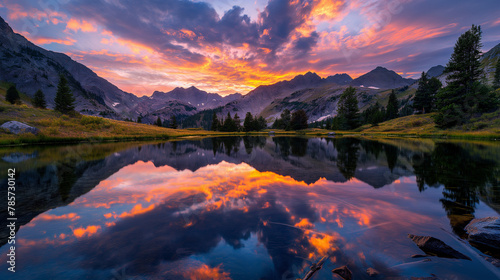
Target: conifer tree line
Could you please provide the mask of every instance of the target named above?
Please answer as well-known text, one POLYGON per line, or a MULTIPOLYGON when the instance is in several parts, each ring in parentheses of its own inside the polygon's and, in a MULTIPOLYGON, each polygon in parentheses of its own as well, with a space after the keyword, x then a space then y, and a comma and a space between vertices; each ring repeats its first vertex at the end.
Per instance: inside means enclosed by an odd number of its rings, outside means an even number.
POLYGON ((344 90, 339 99, 337 107, 337 114, 336 116, 314 124, 311 126, 324 128, 330 130, 353 130, 365 124, 369 124, 376 125, 381 122, 402 116, 399 110, 400 105, 396 95, 395 90, 392 90, 388 98, 388 103, 386 107, 377 102, 361 113, 358 106, 357 93, 355 88, 350 86, 344 90))
MULTIPOLYGON (((170 117, 170 121, 165 120, 161 121, 163 120, 158 116, 157 120, 153 123, 155 125, 160 127, 164 127, 168 128, 177 129, 178 127, 178 125, 177 120, 175 115, 173 115, 170 117)), ((137 122, 140 123, 142 122, 142 116, 139 116, 137 122)))
POLYGON ((249 112, 247 112, 242 126, 241 123, 241 119, 236 112, 233 118, 228 111, 226 118, 219 119, 215 111, 214 111, 212 116, 211 131, 232 132, 237 132, 242 131, 246 132, 255 131, 260 131, 268 127, 265 118, 261 117, 254 116, 249 112))
MULTIPOLYGON (((54 100, 55 105, 54 110, 60 112, 64 114, 68 114, 74 112, 75 106, 75 99, 68 84, 67 80, 61 73, 57 89, 56 96, 54 100)), ((47 103, 43 91, 40 89, 36 91, 32 100, 32 103, 35 108, 46 109, 47 103)), ((14 85, 11 85, 8 89, 6 93, 5 99, 12 104, 20 104, 21 102, 20 96, 18 91, 14 85)))
POLYGON ((302 109, 294 111, 292 114, 289 109, 284 109, 279 118, 276 119, 271 128, 278 129, 282 129, 287 131, 294 130, 300 130, 308 128, 308 118, 306 112, 302 109))

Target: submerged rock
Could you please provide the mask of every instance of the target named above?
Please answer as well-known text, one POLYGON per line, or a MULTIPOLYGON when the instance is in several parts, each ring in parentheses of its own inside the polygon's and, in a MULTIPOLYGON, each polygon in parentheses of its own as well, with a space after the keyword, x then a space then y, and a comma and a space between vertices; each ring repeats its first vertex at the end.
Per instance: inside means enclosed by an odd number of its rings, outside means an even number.
POLYGON ((500 250, 500 217, 486 217, 488 218, 476 219, 472 220, 465 228, 467 232, 469 240, 480 245, 486 246, 492 249, 496 250, 500 250))
POLYGON ((440 240, 430 236, 420 236, 416 235, 408 234, 408 237, 424 252, 429 255, 446 258, 461 259, 471 260, 469 257, 457 251, 440 240))
POLYGON ((375 269, 370 267, 370 268, 367 269, 367 274, 371 277, 373 277, 379 275, 379 272, 375 269))
POLYGON ((500 260, 492 257, 485 256, 484 259, 492 264, 496 267, 499 267, 500 269, 500 260))
POLYGON ((352 278, 352 273, 348 268, 347 266, 343 266, 332 270, 332 273, 336 273, 337 274, 341 277, 346 280, 351 280, 352 278))
POLYGON ((39 131, 39 129, 17 121, 8 121, 0 126, 1 128, 5 129, 14 134, 27 133, 32 133, 36 135, 39 131))

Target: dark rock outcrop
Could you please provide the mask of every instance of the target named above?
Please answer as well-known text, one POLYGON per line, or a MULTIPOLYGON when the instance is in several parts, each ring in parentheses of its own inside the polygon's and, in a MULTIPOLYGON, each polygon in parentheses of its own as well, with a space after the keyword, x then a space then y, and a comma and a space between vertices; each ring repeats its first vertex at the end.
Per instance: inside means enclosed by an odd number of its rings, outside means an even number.
POLYGON ((420 236, 416 235, 408 234, 408 237, 424 252, 429 255, 446 258, 471 260, 469 257, 457 251, 440 240, 430 236, 420 236))
POLYGON ((486 217, 488 218, 474 219, 464 228, 467 232, 469 241, 474 245, 478 245, 487 247, 491 249, 490 251, 500 251, 500 217, 486 217))
POLYGON ((352 273, 348 268, 347 266, 343 266, 332 270, 332 273, 338 274, 341 277, 346 280, 351 280, 352 278, 352 273))

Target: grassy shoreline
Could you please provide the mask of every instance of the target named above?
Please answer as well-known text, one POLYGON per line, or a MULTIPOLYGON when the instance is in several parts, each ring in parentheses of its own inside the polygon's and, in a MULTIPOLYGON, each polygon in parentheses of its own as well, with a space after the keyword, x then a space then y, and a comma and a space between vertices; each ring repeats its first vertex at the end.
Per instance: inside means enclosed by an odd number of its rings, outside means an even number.
POLYGON ((141 141, 164 140, 179 140, 189 138, 197 138, 228 136, 269 136, 267 135, 279 136, 331 137, 328 133, 335 132, 335 137, 391 138, 406 139, 438 139, 479 140, 496 141, 500 140, 500 134, 449 133, 433 134, 393 133, 375 133, 344 131, 331 131, 316 129, 309 129, 302 131, 290 131, 268 130, 260 132, 216 132, 201 130, 195 132, 188 130, 181 130, 174 134, 157 134, 136 136, 132 135, 125 135, 105 137, 96 136, 86 137, 52 137, 43 135, 37 136, 30 134, 26 134, 14 137, 10 137, 6 138, 0 137, 0 146, 39 145, 87 143, 124 142, 141 141), (269 131, 275 131, 271 135, 269 131))
POLYGON ((0 146, 43 144, 86 143, 118 142, 164 140, 168 140, 193 137, 233 136, 256 135, 269 135, 269 131, 274 131, 273 135, 304 136, 320 136, 327 137, 330 132, 335 132, 337 136, 373 137, 378 138, 425 138, 487 140, 500 140, 500 112, 495 112, 464 126, 449 130, 441 130, 436 128, 432 120, 432 114, 420 115, 414 115, 395 119, 381 123, 377 126, 365 125, 354 131, 334 131, 312 128, 300 131, 288 131, 268 129, 260 132, 218 132, 199 129, 173 129, 144 124, 80 115, 70 117, 51 110, 38 109, 23 105, 12 105, 1 102, 0 107, 0 124, 10 121, 19 121, 39 129, 40 133, 36 135, 30 134, 14 135, 0 128, 0 146))

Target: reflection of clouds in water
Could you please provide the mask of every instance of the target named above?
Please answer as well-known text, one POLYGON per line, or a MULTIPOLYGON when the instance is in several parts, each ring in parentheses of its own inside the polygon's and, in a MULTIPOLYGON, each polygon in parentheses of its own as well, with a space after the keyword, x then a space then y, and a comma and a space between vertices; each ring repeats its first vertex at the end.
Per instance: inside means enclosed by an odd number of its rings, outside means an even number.
MULTIPOLYGON (((112 255, 101 258, 97 268, 110 268, 122 263, 130 263, 130 271, 141 272, 154 271, 162 260, 176 261, 194 254, 207 253, 222 240, 236 249, 241 248, 252 233, 256 233, 260 243, 265 245, 278 273, 283 273, 293 265, 301 265, 301 259, 296 257, 314 259, 334 252, 340 243, 345 248, 353 248, 335 231, 347 225, 349 229, 369 226, 372 219, 383 215, 396 217, 387 213, 382 215, 384 207, 394 208, 388 203, 375 211, 348 203, 350 193, 356 194, 358 200, 374 201, 374 199, 358 194, 356 188, 365 186, 361 181, 353 180, 347 183, 351 191, 336 189, 342 184, 333 184, 323 179, 309 185, 287 176, 282 176, 269 172, 260 172, 245 164, 233 164, 225 162, 200 168, 194 172, 186 170, 178 172, 167 166, 156 168, 151 163, 139 162, 121 170, 103 182, 86 196, 86 201, 94 201, 98 198, 107 198, 98 203, 108 205, 129 204, 132 210, 114 214, 109 213, 103 214, 113 223, 109 229, 90 239, 81 247, 88 259, 84 264, 95 268, 91 261, 102 250, 116 251, 112 255), (124 184, 138 187, 127 189, 115 187, 124 184), (314 225, 322 223, 329 225, 318 230, 314 225), (152 255, 157 257, 144 263, 142 259, 152 255), (294 226, 299 229, 285 229, 280 224, 294 226), (141 250, 133 250, 140 243, 141 250), (129 240, 136 240, 132 245, 129 240)), ((87 208, 93 205, 87 203, 81 204, 87 208)), ((78 199, 74 205, 80 205, 78 199)))
MULTIPOLYGON (((236 255, 258 263, 269 262, 269 270, 255 271, 253 278, 279 278, 293 271, 297 277, 304 274, 311 262, 329 253, 329 262, 350 265, 355 274, 372 265, 379 270, 396 265, 398 261, 418 252, 406 242, 406 234, 415 231, 437 234, 435 230, 443 224, 435 217, 441 217, 443 210, 439 202, 440 190, 418 193, 415 176, 405 177, 391 173, 390 181, 382 176, 391 170, 363 151, 382 155, 388 149, 370 142, 347 145, 343 142, 334 143, 339 153, 349 155, 350 146, 360 151, 354 178, 344 183, 333 183, 329 173, 337 173, 335 160, 316 161, 316 157, 324 157, 325 153, 310 149, 318 142, 311 139, 301 144, 309 153, 299 159, 297 155, 302 149, 292 149, 292 141, 277 139, 264 151, 279 152, 272 157, 258 156, 251 166, 239 159, 242 154, 245 162, 253 158, 249 155, 265 150, 245 148, 236 153, 231 145, 231 157, 219 152, 211 161, 200 161, 194 155, 203 155, 193 144, 179 145, 176 150, 189 149, 190 159, 169 155, 169 144, 144 146, 139 157, 123 167, 118 167, 100 180, 96 187, 67 206, 39 215, 22 229, 19 240, 21 252, 29 264, 49 248, 54 248, 46 259, 59 259, 62 254, 84 262, 74 261, 70 264, 93 272, 115 270, 125 266, 129 275, 175 276, 177 280, 213 274, 240 279, 232 273, 248 269, 244 267, 235 269, 233 260, 226 259, 236 255), (289 160, 296 169, 283 169, 278 163, 288 164, 289 160), (290 144, 285 157, 281 147, 290 144), (376 190, 369 186, 387 186, 376 190), (323 167, 317 165, 322 162, 328 163, 323 167), (297 170, 305 170, 304 174, 298 174, 297 170)), ((430 182, 435 171, 418 169, 416 173, 426 175, 425 180, 430 182)), ((350 167, 348 155, 343 166, 350 167)), ((399 162, 393 170, 400 172, 399 162)), ((225 141, 223 146, 216 149, 226 150, 225 141)), ((336 151, 328 153, 335 158, 336 151)), ((332 143, 322 143, 332 148, 332 143)), ((204 145, 213 141, 199 142, 204 145)))
MULTIPOLYGON (((245 163, 237 164, 225 162, 205 166, 194 171, 186 170, 178 171, 168 166, 156 167, 150 162, 139 161, 122 169, 102 182, 85 196, 77 199, 71 206, 72 213, 60 216, 45 214, 38 220, 42 221, 49 220, 72 221, 70 235, 62 233, 54 236, 60 241, 68 242, 72 238, 81 239, 70 249, 86 256, 82 264, 85 268, 98 269, 112 269, 127 264, 127 272, 133 274, 162 274, 161 268, 164 261, 176 263, 188 257, 208 253, 223 242, 235 249, 241 249, 253 234, 265 248, 274 265, 275 273, 282 276, 293 267, 304 267, 303 259, 314 260, 330 254, 333 261, 348 260, 346 252, 357 255, 361 253, 354 243, 339 234, 342 230, 349 232, 369 227, 373 221, 390 218, 400 224, 415 222, 419 217, 413 216, 401 222, 402 209, 396 210, 397 206, 362 193, 369 186, 355 179, 343 184, 332 183, 322 178, 310 185, 287 176, 283 176, 270 172, 260 172, 245 163), (82 221, 73 219, 90 210, 98 212, 100 218, 82 221), (370 203, 370 209, 363 206, 370 203), (352 197, 357 197, 354 205, 352 197)), ((222 277, 228 276, 217 264, 210 266, 204 264, 181 275, 188 279, 203 273, 218 273, 222 277)))

